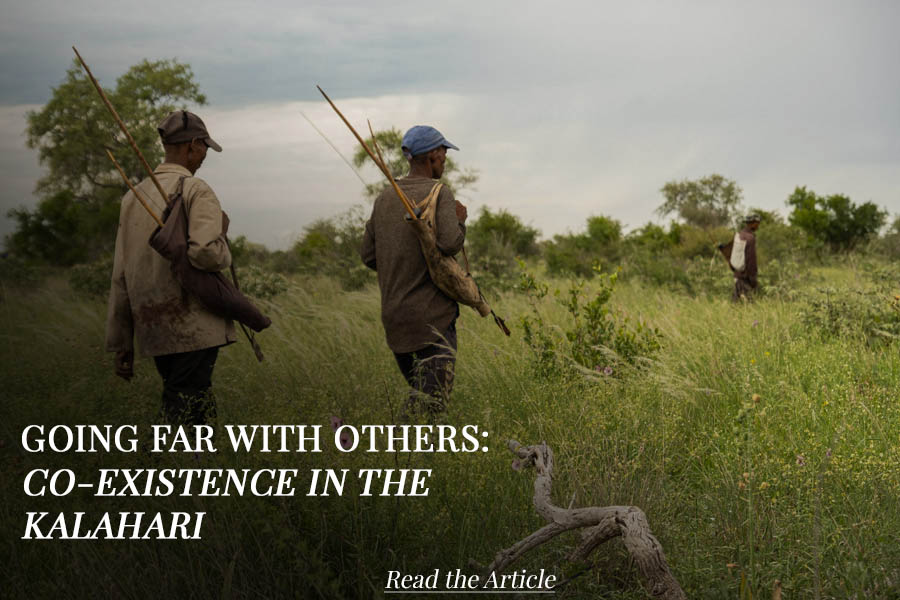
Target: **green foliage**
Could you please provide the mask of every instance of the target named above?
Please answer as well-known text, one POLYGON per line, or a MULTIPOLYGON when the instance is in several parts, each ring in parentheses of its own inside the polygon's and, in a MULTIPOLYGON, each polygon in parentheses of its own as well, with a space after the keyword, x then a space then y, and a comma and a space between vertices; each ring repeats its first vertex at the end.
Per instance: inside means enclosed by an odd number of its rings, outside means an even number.
POLYGON ((862 273, 865 278, 865 285, 823 287, 803 295, 804 304, 800 307, 801 321, 811 333, 827 337, 863 339, 867 345, 891 344, 900 339, 900 269, 894 264, 876 263, 862 264, 862 273))
MULTIPOLYGON (((278 299, 278 324, 260 337, 267 362, 258 365, 244 340, 221 350, 213 378, 220 412, 215 454, 199 456, 200 468, 297 469, 302 476, 314 468, 431 468, 427 497, 360 497, 351 475, 343 497, 265 498, 95 498, 88 493, 34 500, 21 493, 7 494, 0 530, 8 542, 2 563, 3 598, 64 597, 166 597, 367 598, 381 596, 388 570, 412 573, 449 572, 471 559, 484 563, 545 524, 531 505, 534 471, 514 472, 503 441, 546 442, 556 455, 552 496, 561 507, 635 505, 644 512, 688 598, 738 598, 741 587, 767 599, 778 577, 788 598, 895 598, 900 592, 900 502, 900 402, 900 357, 895 349, 871 348, 861 338, 811 335, 799 326, 799 304, 762 299, 746 306, 665 293, 636 280, 618 282, 608 307, 646 316, 666 336, 649 369, 622 369, 607 377, 538 376, 520 328, 507 340, 490 321, 462 311, 456 385, 444 422, 457 428, 474 423, 490 433, 488 453, 339 453, 330 448, 329 415, 339 415, 348 424, 388 424, 408 389, 383 341, 377 288, 347 294, 324 278, 300 281, 278 299), (206 511, 201 539, 37 544, 20 539, 26 510, 95 516, 107 511, 206 511), (324 426, 322 453, 231 453, 223 423, 304 423, 324 426)), ((79 478, 112 468, 199 468, 191 453, 28 453, 16 442, 28 424, 136 423, 142 439, 158 414, 160 381, 152 360, 137 358, 135 379, 128 384, 116 378, 102 346, 105 303, 64 293, 51 279, 44 288, 6 294, 0 312, 0 375, 4 380, 6 431, 0 450, 0 473, 12 486, 33 469, 71 468, 79 478)), ((613 540, 591 555, 595 570, 566 584, 566 597, 629 600, 648 597, 626 551, 613 540)), ((563 536, 524 555, 516 568, 572 573, 565 560, 578 536, 563 536)), ((550 291, 539 303, 544 331, 566 352, 572 317, 550 291)), ((502 309, 513 320, 532 311, 526 294, 503 294, 502 309)), ((857 272, 845 264, 825 270, 830 286, 855 278, 857 272)), ((568 282, 541 277, 550 286, 569 290, 568 282)))
POLYGON ((555 235, 553 240, 544 245, 544 255, 549 273, 556 275, 569 274, 584 278, 592 278, 601 262, 614 263, 619 261, 622 249, 620 243, 622 238, 621 225, 618 221, 604 216, 591 216, 587 220, 585 233, 575 234, 555 235))
POLYGON ((7 253, 3 253, 0 257, 0 288, 26 288, 35 287, 43 281, 45 275, 44 270, 39 266, 33 263, 7 253))
POLYGON ((661 190, 666 200, 656 211, 663 217, 673 214, 677 215, 687 224, 701 228, 722 227, 730 225, 732 220, 738 215, 742 198, 742 191, 736 182, 717 174, 713 174, 696 180, 673 181, 666 183, 661 190))
POLYGON ((242 267, 245 265, 254 265, 261 266, 267 263, 272 253, 262 244, 251 242, 243 235, 242 235, 230 241, 230 249, 232 256, 232 260, 236 267, 242 267))
POLYGON ((584 367, 606 375, 614 374, 621 363, 635 364, 638 358, 651 356, 660 349, 659 331, 640 320, 631 325, 631 318, 623 313, 614 314, 608 306, 617 278, 617 273, 607 275, 600 273, 599 288, 589 299, 586 295, 584 282, 574 282, 562 304, 573 318, 573 325, 566 333, 574 360, 584 367))
POLYGON ((557 343, 539 309, 540 304, 549 292, 548 284, 541 282, 531 273, 526 270, 525 263, 520 260, 519 264, 521 268, 519 290, 525 294, 532 313, 522 315, 521 320, 524 341, 532 350, 534 360, 532 364, 535 372, 540 378, 550 378, 561 374, 560 364, 557 357, 557 343))
POLYGON ((487 207, 482 207, 478 218, 467 226, 466 243, 473 273, 483 287, 511 288, 516 282, 516 259, 520 257, 529 257, 538 254, 537 238, 540 234, 537 229, 524 225, 518 217, 503 209, 493 212, 487 207))
POLYGON ((304 228, 304 233, 291 249, 282 266, 287 271, 313 275, 324 275, 336 278, 345 290, 361 289, 365 284, 374 280, 374 273, 362 264, 359 252, 365 228, 366 216, 362 206, 354 206, 346 212, 330 219, 321 219, 304 228))
POLYGON ((288 287, 287 279, 282 274, 267 271, 260 267, 255 265, 251 265, 237 269, 238 280, 242 291, 246 294, 258 299, 268 300, 287 291, 288 287))
POLYGON ((846 337, 860 337, 870 345, 885 343, 892 343, 900 337, 900 299, 885 295, 881 290, 863 290, 852 288, 832 288, 821 288, 815 293, 806 294, 805 303, 801 308, 802 322, 811 333, 825 336, 846 337))
MULTIPOLYGON (((381 150, 384 161, 392 175, 396 179, 406 175, 409 170, 409 164, 402 151, 402 132, 395 128, 375 132, 375 138, 381 150)), ((474 169, 461 169, 454 159, 448 154, 444 167, 444 171, 441 182, 452 191, 455 196, 464 196, 464 191, 473 188, 478 179, 478 171, 474 169)), ((390 184, 378 169, 378 182, 366 185, 366 197, 370 200, 374 200, 390 184)), ((371 159, 366 151, 362 146, 358 146, 354 153, 353 162, 358 167, 371 163, 371 159)), ((371 136, 365 140, 370 149, 375 152, 371 136)))
POLYGON ((17 229, 6 239, 8 249, 14 254, 44 261, 48 263, 64 266, 85 262, 101 253, 111 251, 118 221, 120 190, 98 189, 93 202, 80 202, 71 191, 63 189, 43 198, 32 212, 23 208, 11 210, 7 215, 17 223, 17 229))
MULTIPOLYGON (((543 376, 557 375, 564 372, 568 361, 561 360, 560 354, 564 353, 575 364, 593 373, 605 376, 619 374, 620 365, 635 365, 639 358, 651 356, 660 349, 660 332, 638 319, 632 326, 629 315, 610 310, 609 304, 619 273, 605 274, 597 270, 598 277, 589 293, 584 280, 573 282, 567 293, 558 301, 565 309, 571 320, 563 331, 565 342, 557 336, 542 314, 541 305, 549 290, 549 286, 537 280, 535 276, 525 270, 523 262, 519 288, 528 298, 532 313, 521 317, 525 341, 533 351, 535 371, 543 376)), ((555 296, 560 296, 560 291, 556 289, 555 296)))
POLYGON ((73 290, 84 295, 98 298, 105 297, 109 294, 113 262, 113 255, 107 255, 90 263, 75 265, 69 269, 69 284, 73 290))
MULTIPOLYGON (((65 80, 53 90, 52 98, 42 109, 28 113, 27 142, 29 147, 37 149, 40 162, 49 170, 39 181, 36 190, 43 196, 34 212, 21 208, 9 212, 19 228, 7 240, 7 247, 12 252, 62 265, 90 260, 111 249, 114 242, 119 199, 128 190, 104 152, 111 150, 130 179, 138 183, 146 174, 80 66, 74 62, 67 72, 65 80)), ((207 102, 195 82, 190 67, 174 60, 145 61, 132 67, 117 80, 116 88, 104 90, 150 164, 157 164, 164 157, 155 126, 171 111, 191 103, 202 105, 207 102)))
POLYGON ((887 214, 870 201, 856 206, 846 195, 837 194, 826 196, 819 196, 805 187, 796 187, 785 203, 793 209, 788 219, 791 224, 802 229, 813 243, 827 246, 833 251, 849 250, 872 237, 885 223, 887 214))
POLYGON ((540 233, 537 229, 523 224, 518 216, 514 215, 503 209, 493 212, 486 206, 481 208, 479 216, 475 221, 468 224, 467 229, 466 241, 473 253, 483 252, 494 242, 510 247, 517 256, 528 257, 536 255, 538 251, 537 240, 540 233))

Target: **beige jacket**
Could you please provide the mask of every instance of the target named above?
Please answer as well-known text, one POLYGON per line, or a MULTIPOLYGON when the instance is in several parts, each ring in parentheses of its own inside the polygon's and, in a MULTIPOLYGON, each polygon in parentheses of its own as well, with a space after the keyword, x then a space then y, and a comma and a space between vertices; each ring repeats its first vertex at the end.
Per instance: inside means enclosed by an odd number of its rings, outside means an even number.
MULTIPOLYGON (((132 350, 135 337, 142 356, 156 356, 197 350, 224 345, 236 341, 233 323, 207 311, 194 296, 186 293, 171 272, 171 264, 150 247, 148 241, 157 225, 130 190, 122 199, 109 298, 106 338, 107 351, 132 350)), ((171 195, 176 189, 180 177, 185 176, 183 195, 188 224, 188 258, 195 267, 208 271, 219 271, 231 266, 231 256, 222 232, 222 211, 215 193, 202 179, 192 177, 188 170, 178 165, 163 163, 156 168, 155 172, 164 190, 171 195)), ((166 204, 148 177, 137 186, 138 193, 151 204, 159 217, 166 204)))

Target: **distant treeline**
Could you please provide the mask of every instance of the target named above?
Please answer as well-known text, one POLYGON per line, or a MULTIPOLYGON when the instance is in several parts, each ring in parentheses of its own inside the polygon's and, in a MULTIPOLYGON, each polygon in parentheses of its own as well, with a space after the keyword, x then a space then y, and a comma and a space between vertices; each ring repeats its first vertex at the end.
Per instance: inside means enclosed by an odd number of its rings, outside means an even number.
MULTIPOLYGON (((761 215, 762 223, 758 233, 758 249, 763 283, 772 288, 783 284, 809 261, 819 261, 831 255, 852 252, 874 253, 889 258, 900 258, 900 217, 884 232, 887 214, 870 203, 857 205, 844 195, 820 196, 799 186, 786 201, 792 209, 787 219, 774 212, 760 209, 742 210, 737 203, 722 210, 724 203, 715 199, 704 207, 700 202, 684 200, 704 182, 721 181, 739 195, 740 189, 732 182, 715 175, 701 180, 669 183, 662 193, 679 201, 660 206, 660 214, 676 213, 677 218, 664 227, 651 223, 624 234, 621 222, 606 216, 590 216, 581 231, 556 235, 540 242, 541 232, 510 212, 483 207, 474 219, 468 220, 467 253, 473 273, 488 287, 512 287, 520 277, 517 260, 542 261, 550 275, 591 278, 600 270, 612 271, 620 268, 624 277, 639 277, 651 283, 673 287, 693 293, 728 270, 716 249, 717 244, 727 242, 741 225, 741 216, 750 212, 761 215)), ((356 289, 375 278, 360 262, 357 253, 368 211, 359 205, 346 213, 308 225, 290 250, 270 251, 241 237, 233 242, 236 263, 250 264, 280 273, 321 274, 337 277, 346 289, 356 289)))

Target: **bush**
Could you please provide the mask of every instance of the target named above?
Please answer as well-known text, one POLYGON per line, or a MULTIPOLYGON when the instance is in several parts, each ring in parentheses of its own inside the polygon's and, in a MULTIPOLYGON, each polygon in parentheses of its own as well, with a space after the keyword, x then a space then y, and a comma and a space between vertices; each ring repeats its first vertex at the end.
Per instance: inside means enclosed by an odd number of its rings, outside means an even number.
POLYGON ((830 336, 863 338, 868 345, 889 344, 900 338, 900 297, 886 295, 879 289, 864 290, 845 288, 840 289, 825 288, 805 297, 806 304, 801 309, 801 320, 808 330, 826 337, 830 336))
POLYGON ((113 255, 108 255, 90 263, 76 265, 69 270, 69 284, 74 291, 91 297, 105 297, 109 293, 113 262, 113 255))
POLYGON ((280 274, 266 271, 255 265, 250 266, 237 269, 238 280, 242 291, 246 294, 258 299, 269 299, 286 291, 288 287, 286 278, 280 274))
POLYGON ((861 264, 862 273, 871 284, 866 288, 824 288, 804 297, 805 305, 801 310, 802 321, 807 328, 823 336, 850 337, 862 337, 868 345, 889 344, 900 338, 900 266, 870 262, 861 264))
POLYGON ((605 261, 608 264, 618 264, 622 254, 621 233, 621 224, 616 220, 602 216, 594 216, 587 220, 585 233, 577 234, 556 235, 552 241, 545 244, 544 255, 549 273, 557 275, 571 275, 587 279, 592 278, 605 261))
MULTIPOLYGON (((595 293, 587 294, 584 280, 574 283, 559 301, 571 317, 571 325, 563 331, 565 339, 561 339, 545 322, 540 309, 540 304, 549 292, 549 286, 522 269, 520 288, 528 297, 533 313, 522 318, 525 342, 532 348, 537 372, 544 376, 562 372, 568 366, 578 365, 589 372, 607 376, 621 373, 619 369, 623 364, 636 365, 639 358, 653 356, 660 348, 660 332, 640 320, 632 322, 630 317, 621 312, 615 313, 608 306, 619 273, 607 275, 598 270, 599 288, 595 293), (571 361, 560 360, 563 355, 571 361)), ((554 295, 561 295, 558 289, 554 295)))
POLYGON ((356 290, 375 280, 374 273, 362 264, 359 254, 365 227, 366 217, 362 206, 355 206, 344 213, 330 219, 321 219, 306 227, 302 236, 294 245, 286 257, 278 257, 280 264, 288 270, 306 274, 324 275, 336 278, 345 290, 356 290))
POLYGON ((43 269, 32 262, 23 260, 21 258, 4 253, 0 259, 0 288, 15 287, 19 288, 26 287, 35 287, 43 281, 45 273, 43 269))
POLYGON ((477 219, 467 227, 466 243, 472 272, 482 287, 507 289, 513 287, 517 281, 516 270, 516 259, 533 256, 538 253, 537 238, 539 234, 538 230, 522 224, 519 218, 503 209, 493 213, 488 207, 483 207, 477 219))

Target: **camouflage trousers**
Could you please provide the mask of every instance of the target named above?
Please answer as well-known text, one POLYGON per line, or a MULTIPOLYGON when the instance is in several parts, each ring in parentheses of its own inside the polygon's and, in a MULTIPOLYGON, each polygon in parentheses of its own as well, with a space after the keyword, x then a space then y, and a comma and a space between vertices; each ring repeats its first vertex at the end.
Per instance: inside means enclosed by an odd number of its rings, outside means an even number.
POLYGON ((442 335, 442 340, 412 352, 394 354, 397 364, 410 387, 406 410, 408 414, 434 414, 444 412, 453 387, 456 352, 457 348, 457 334, 454 320, 442 335))
POLYGON ((211 379, 219 348, 215 347, 200 350, 154 357, 157 369, 163 380, 162 407, 162 415, 165 422, 174 425, 195 425, 210 424, 216 417, 216 403, 211 388, 211 379))
POLYGON ((732 297, 732 301, 736 302, 745 301, 752 301, 756 286, 746 279, 735 277, 735 284, 732 297))

